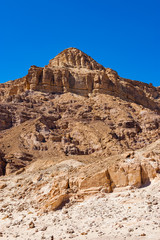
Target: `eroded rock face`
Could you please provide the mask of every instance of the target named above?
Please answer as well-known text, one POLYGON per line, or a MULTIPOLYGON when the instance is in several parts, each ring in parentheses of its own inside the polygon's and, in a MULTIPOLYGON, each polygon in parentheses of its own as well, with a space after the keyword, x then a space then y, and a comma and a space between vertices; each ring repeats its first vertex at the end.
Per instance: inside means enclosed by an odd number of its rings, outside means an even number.
MULTIPOLYGON (((147 84, 122 78, 114 71, 101 65, 79 50, 74 48, 68 48, 54 58, 44 68, 33 66, 29 69, 27 76, 4 84, 0 84, 0 179, 10 179, 14 176, 21 175, 15 182, 15 188, 22 186, 19 190, 19 199, 33 196, 36 211, 42 212, 60 209, 66 204, 82 201, 87 197, 97 193, 102 194, 114 192, 118 188, 137 188, 148 185, 155 178, 159 178, 160 168, 160 89, 147 84)), ((0 188, 5 190, 8 186, 2 181, 0 188)))
POLYGON ((61 67, 78 68, 85 68, 91 70, 103 70, 104 68, 103 66, 99 64, 93 59, 89 56, 81 51, 75 48, 69 48, 63 51, 54 58, 55 59, 50 60, 49 65, 49 67, 56 67, 54 66, 61 67))
POLYGON ((108 94, 114 96, 120 97, 120 98, 140 104, 153 110, 159 111, 160 105, 160 92, 159 88, 155 88, 150 83, 150 85, 136 81, 133 81, 119 77, 116 71, 106 68, 99 64, 93 59, 81 51, 77 49, 73 48, 69 48, 57 55, 54 59, 50 60, 49 64, 43 68, 35 66, 31 66, 26 77, 10 82, 1 85, 0 92, 1 99, 4 99, 4 97, 11 96, 24 92, 28 90, 38 91, 50 93, 56 93, 60 94, 63 93, 70 92, 86 96, 90 95, 91 93, 95 94, 100 93, 108 94))
POLYGON ((14 152, 16 153, 12 154, 5 155, 5 173, 3 174, 8 175, 17 171, 20 169, 24 168, 25 167, 33 160, 33 156, 31 154, 20 152, 14 152))
MULTIPOLYGON (((117 156, 119 160, 117 163, 112 163, 111 160, 112 158, 97 162, 93 162, 90 164, 83 164, 80 162, 73 160, 65 160, 60 163, 53 166, 51 172, 50 178, 53 183, 48 185, 48 181, 42 180, 41 184, 43 189, 47 188, 49 185, 49 189, 47 193, 44 198, 38 198, 39 204, 39 208, 41 213, 49 210, 56 210, 62 208, 65 204, 69 204, 78 201, 83 201, 85 198, 94 194, 103 193, 110 193, 116 191, 121 191, 127 187, 127 189, 133 189, 146 186, 150 184, 152 180, 156 178, 159 179, 160 164, 159 157, 160 156, 159 147, 160 141, 158 141, 145 148, 134 152, 117 156)), ((37 179, 43 179, 42 175, 39 176, 42 176, 37 179)), ((38 186, 39 194, 41 191, 38 186)))
POLYGON ((88 98, 71 93, 59 94, 43 93, 39 91, 28 91, 14 96, 8 101, 1 103, 3 111, 0 119, 3 117, 5 123, 0 133, 0 145, 2 150, 6 156, 14 155, 15 163, 11 165, 9 162, 6 168, 6 173, 10 173, 26 165, 19 162, 16 158, 16 153, 22 152, 31 154, 34 159, 44 158, 45 159, 51 159, 58 155, 61 158, 66 158, 70 156, 81 158, 85 158, 90 156, 91 162, 93 157, 102 159, 106 157, 124 153, 126 151, 140 149, 158 140, 160 135, 160 115, 154 111, 137 104, 105 94, 101 94, 93 95, 88 98))
MULTIPOLYGON (((93 156, 96 158, 103 158, 117 154, 121 154, 126 151, 139 149, 159 139, 160 131, 160 89, 147 84, 122 78, 114 70, 104 67, 78 49, 73 48, 69 48, 60 53, 43 68, 42 67, 32 66, 29 70, 27 76, 4 84, 0 84, 0 129, 1 133, 0 140, 0 145, 3 151, 9 162, 7 164, 5 172, 9 174, 27 165, 24 159, 20 159, 16 157, 16 153, 22 152, 32 155, 31 159, 47 158, 53 158, 58 155, 63 158, 68 156, 81 157, 93 156)), ((116 171, 121 174, 121 185, 125 185, 133 181, 131 178, 126 180, 125 172, 132 170, 126 170, 127 166, 120 169, 110 169, 111 174, 116 171)), ((148 169, 144 167, 143 175, 145 180, 145 176, 148 169)), ((139 180, 135 181, 134 185, 138 184, 139 180)))
POLYGON ((6 129, 10 128, 11 126, 12 128, 12 116, 10 112, 8 110, 6 106, 0 105, 0 131, 6 129))
MULTIPOLYGON (((52 174, 53 179, 53 183, 51 188, 48 194, 46 199, 40 200, 41 208, 41 212, 48 210, 56 210, 61 208, 67 203, 71 201, 82 201, 87 197, 94 194, 101 192, 102 193, 109 193, 113 192, 117 188, 125 188, 123 187, 137 188, 148 185, 155 178, 160 175, 158 174, 160 169, 158 160, 154 166, 148 161, 143 162, 137 159, 135 163, 128 164, 130 163, 119 162, 119 164, 114 164, 103 170, 99 171, 95 172, 91 170, 93 166, 84 166, 78 171, 69 172, 63 169, 63 174, 59 167, 59 173, 52 174)), ((68 161, 65 161, 66 166, 68 161)), ((63 161, 62 164, 63 167, 63 161)))

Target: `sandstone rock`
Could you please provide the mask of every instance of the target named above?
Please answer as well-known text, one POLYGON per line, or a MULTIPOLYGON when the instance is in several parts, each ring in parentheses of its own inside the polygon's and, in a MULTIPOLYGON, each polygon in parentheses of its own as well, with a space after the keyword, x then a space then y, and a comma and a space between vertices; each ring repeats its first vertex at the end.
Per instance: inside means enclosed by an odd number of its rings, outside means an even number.
POLYGON ((147 163, 142 163, 141 167, 142 169, 142 174, 141 172, 142 176, 142 183, 145 184, 151 182, 149 181, 155 178, 157 174, 156 175, 156 170, 151 164, 147 163))
POLYGON ((5 155, 6 164, 5 169, 5 174, 8 175, 12 173, 16 172, 16 174, 20 174, 21 173, 25 170, 24 167, 31 161, 33 156, 31 154, 22 152, 14 152, 16 153, 12 154, 5 155))
MULTIPOLYGON (((56 210, 69 201, 82 201, 86 196, 101 192, 101 195, 112 192, 114 188, 130 186, 134 188, 150 183, 153 178, 157 177, 160 171, 160 144, 159 140, 160 132, 160 89, 144 83, 121 78, 116 71, 104 67, 76 48, 69 48, 62 52, 49 62, 44 68, 33 66, 29 70, 27 76, 4 84, 0 84, 0 144, 3 154, 0 153, 0 175, 8 175, 15 172, 14 177, 19 174, 25 175, 34 172, 33 183, 26 186, 40 195, 37 208, 51 209, 56 210), (50 172, 41 175, 41 171, 48 167, 50 172), (68 158, 72 155, 72 161, 68 158)), ((19 195, 19 199, 24 198, 26 191, 19 195)), ((21 184, 17 182, 17 186, 24 188, 21 184)))
POLYGON ((54 66, 63 67, 80 68, 87 68, 93 70, 91 69, 102 70, 105 68, 103 66, 99 64, 94 60, 90 57, 81 51, 75 48, 68 48, 56 56, 54 59, 50 60, 49 67, 56 67, 54 66))
POLYGON ((88 177, 85 178, 79 181, 79 188, 82 189, 88 189, 94 187, 101 187, 106 189, 106 192, 111 192, 111 182, 110 177, 108 171, 104 171, 102 172, 96 173, 95 175, 88 177))
POLYGON ((12 127, 12 118, 11 114, 7 109, 5 106, 1 105, 0 106, 0 114, 1 112, 0 117, 0 131, 8 128, 12 127))
POLYGON ((128 185, 129 183, 127 173, 124 168, 122 164, 122 166, 116 165, 112 165, 114 166, 110 166, 108 170, 109 172, 110 177, 112 181, 112 186, 115 187, 124 187, 128 185))
POLYGON ((44 207, 44 209, 48 209, 49 208, 51 210, 56 210, 62 208, 65 204, 69 202, 69 195, 67 194, 61 194, 61 195, 54 197, 56 198, 51 199, 48 201, 47 202, 44 207))
POLYGON ((2 183, 0 181, 0 189, 4 189, 7 185, 8 184, 2 183))
POLYGON ((128 181, 129 185, 131 186, 140 187, 141 185, 141 165, 139 164, 133 164, 126 166, 127 167, 128 181))
POLYGON ((26 169, 22 168, 18 170, 18 172, 17 170, 15 174, 18 175, 25 171, 25 170, 26 169))
MULTIPOLYGON (((113 69, 105 68, 90 57, 81 51, 77 49, 73 48, 69 48, 57 55, 54 59, 50 60, 49 64, 43 68, 34 66, 31 66, 26 77, 19 79, 15 80, 14 84, 9 83, 8 85, 3 84, 1 93, 2 97, 6 94, 11 95, 15 95, 28 90, 57 93, 71 92, 86 96, 91 93, 103 93, 113 95, 142 105, 158 111, 159 107, 158 100, 160 95, 159 88, 155 88, 144 83, 133 81, 119 77, 117 73, 113 69), (8 87, 8 92, 3 88, 7 89, 8 87)), ((21 102, 23 100, 19 98, 21 102)))
POLYGON ((78 146, 77 148, 74 144, 69 144, 71 145, 65 145, 64 148, 64 153, 67 155, 79 155, 80 153, 79 148, 78 150, 78 146))
POLYGON ((115 165, 111 167, 109 167, 108 172, 109 170, 110 177, 112 181, 112 186, 115 187, 124 187, 128 185, 138 187, 142 186, 141 185, 141 168, 140 164, 121 164, 119 165, 115 165))

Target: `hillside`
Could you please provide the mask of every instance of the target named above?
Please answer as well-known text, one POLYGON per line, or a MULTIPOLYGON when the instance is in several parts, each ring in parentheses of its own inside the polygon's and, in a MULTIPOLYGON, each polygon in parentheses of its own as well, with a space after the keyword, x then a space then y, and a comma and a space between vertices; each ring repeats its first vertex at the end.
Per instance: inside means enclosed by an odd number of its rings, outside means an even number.
MULTIPOLYGON (((26 76, 0 85, 0 191, 2 195, 1 218, 12 220, 17 217, 18 211, 32 211, 31 216, 49 214, 54 210, 64 209, 85 200, 90 196, 95 195, 101 198, 109 198, 108 193, 113 194, 117 191, 140 188, 148 186, 155 193, 153 182, 158 190, 160 167, 160 87, 155 87, 149 84, 122 78, 113 70, 102 66, 89 56, 78 49, 69 48, 59 54, 44 67, 31 66, 26 76), (12 197, 17 203, 11 203, 12 197), (18 210, 19 206, 23 206, 23 210, 18 210), (15 208, 14 214, 8 214, 15 208)), ((80 239, 92 239, 101 236, 82 234, 81 238, 77 234, 71 238, 80 239)), ((134 193, 137 200, 140 196, 141 188, 134 193)), ((106 232, 110 237, 124 237, 126 233, 114 236, 106 232)), ((153 211, 159 211, 157 202, 156 207, 153 211)), ((3 226, 6 231, 8 221, 3 226)), ((143 190, 147 196, 149 190, 143 190)), ((9 239, 6 232, 3 237, 9 239)), ((30 240, 31 234, 25 238, 30 240)), ((34 232, 35 240, 38 235, 34 232)), ((159 239, 153 234, 154 239, 159 239)), ((155 222, 158 216, 155 214, 155 222)), ((135 236, 131 234, 128 238, 135 236)), ((155 196, 157 201, 159 196, 155 196)), ((21 234, 19 239, 23 239, 21 234)))

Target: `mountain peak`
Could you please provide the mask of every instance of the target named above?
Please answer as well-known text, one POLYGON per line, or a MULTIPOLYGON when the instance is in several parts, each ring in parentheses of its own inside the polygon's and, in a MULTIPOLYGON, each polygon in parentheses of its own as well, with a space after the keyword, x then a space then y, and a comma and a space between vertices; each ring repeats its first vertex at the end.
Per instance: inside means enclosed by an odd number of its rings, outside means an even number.
POLYGON ((60 53, 54 58, 49 62, 49 67, 62 67, 79 68, 86 68, 92 70, 100 70, 104 69, 104 67, 98 63, 92 58, 80 50, 76 48, 71 47, 64 50, 60 53))

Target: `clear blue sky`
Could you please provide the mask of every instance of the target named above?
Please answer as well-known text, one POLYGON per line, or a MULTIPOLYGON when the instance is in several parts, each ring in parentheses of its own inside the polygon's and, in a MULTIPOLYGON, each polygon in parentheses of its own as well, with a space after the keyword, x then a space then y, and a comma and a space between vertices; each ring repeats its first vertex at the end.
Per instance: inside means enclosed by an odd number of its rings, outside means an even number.
POLYGON ((117 71, 120 76, 149 83, 152 82, 154 86, 160 86, 160 0, 84 0, 78 1, 74 0, 61 0, 57 1, 51 0, 25 0, 7 0, 1 1, 0 10, 0 82, 4 82, 18 78, 26 75, 31 65, 43 66, 48 64, 49 60, 66 48, 71 47, 75 47, 83 51, 92 57, 98 62, 117 71))

